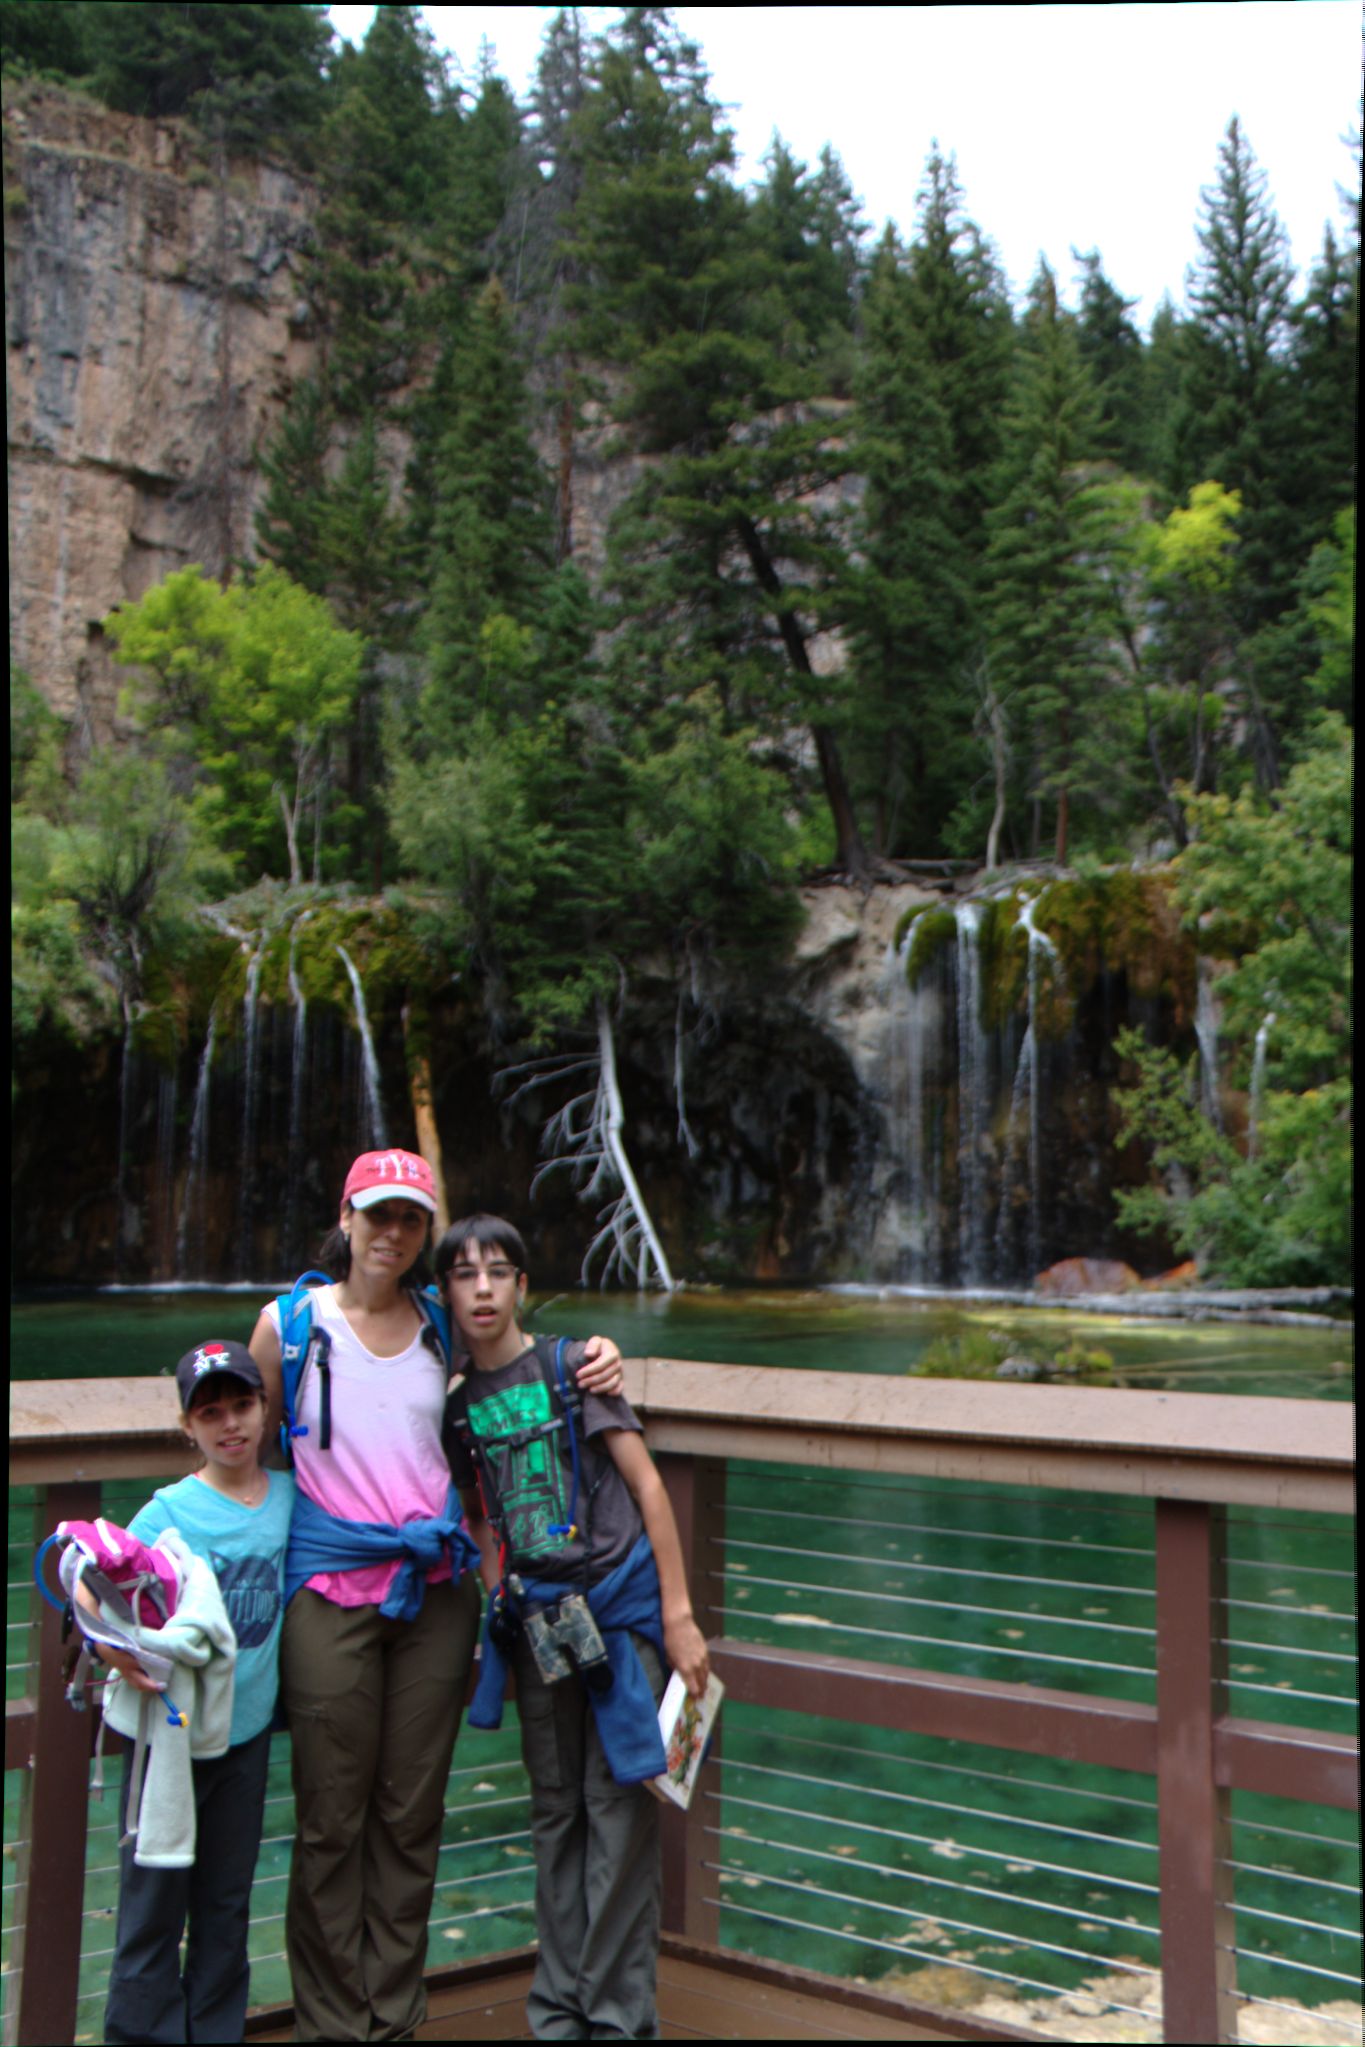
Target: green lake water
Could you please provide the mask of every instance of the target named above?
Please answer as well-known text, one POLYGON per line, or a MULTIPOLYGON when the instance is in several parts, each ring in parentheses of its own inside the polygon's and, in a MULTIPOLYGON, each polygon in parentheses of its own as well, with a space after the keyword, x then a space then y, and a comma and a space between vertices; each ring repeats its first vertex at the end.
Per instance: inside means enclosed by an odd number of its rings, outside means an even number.
MULTIPOLYGON (((722 1937, 733 1945, 868 1981, 967 1966, 984 1982, 1064 1989, 1100 1972, 1158 1962, 1154 1785, 1145 1777, 816 1720, 799 1712, 763 1716, 734 1704, 723 1715, 723 1764, 708 1766, 708 1883, 722 1903, 722 1937)), ((1152 1503, 1062 1492, 858 1477, 737 1463, 730 1467, 727 1547, 715 1557, 726 1633, 739 1638, 1134 1699, 1153 1697, 1152 1503)), ((654 1298, 573 1294, 538 1303, 534 1327, 575 1335, 610 1332, 626 1354, 901 1375, 938 1339, 989 1328, 1037 1356, 1076 1342, 1111 1353, 1118 1386, 1340 1400, 1351 1396, 1352 1325, 1285 1328, 807 1292, 723 1291, 654 1298)), ((1229 1515, 1232 1711, 1340 1730, 1356 1726, 1354 1532, 1327 1517, 1248 1511, 1229 1515)), ((1360 1998, 1359 1831, 1355 1816, 1237 1794, 1233 1808, 1239 1987, 1257 1997, 1314 2006, 1360 1998)), ((533 1936, 524 1789, 512 1715, 499 1736, 465 1731, 457 1750, 432 1936, 432 1962, 482 1954, 533 1936)), ((168 1373, 185 1348, 210 1336, 247 1337, 266 1288, 225 1292, 116 1293, 23 1301, 13 1310, 11 1368, 17 1378, 168 1373)), ((281 1918, 291 1830, 286 1743, 279 1737, 255 1905, 255 1998, 286 1997, 281 1918)), ((97 2040, 114 1893, 112 1820, 93 1810, 80 2038, 97 2040)), ((21 1588, 29 1560, 27 1506, 12 1500, 10 1588, 21 1588)), ((125 1520, 149 1488, 108 1487, 105 1511, 125 1520)), ((10 1590, 11 1625, 24 1594, 10 1590)))

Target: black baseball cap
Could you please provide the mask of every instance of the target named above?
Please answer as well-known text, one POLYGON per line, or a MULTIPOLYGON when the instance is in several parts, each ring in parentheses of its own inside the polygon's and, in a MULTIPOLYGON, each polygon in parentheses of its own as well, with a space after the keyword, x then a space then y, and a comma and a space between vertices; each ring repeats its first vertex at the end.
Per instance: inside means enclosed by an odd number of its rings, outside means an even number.
POLYGON ((183 1412, 188 1413, 201 1383, 213 1375, 235 1378, 251 1391, 265 1392, 264 1383, 257 1365, 244 1345, 235 1341, 211 1340, 197 1346, 183 1356, 176 1367, 176 1381, 183 1412))

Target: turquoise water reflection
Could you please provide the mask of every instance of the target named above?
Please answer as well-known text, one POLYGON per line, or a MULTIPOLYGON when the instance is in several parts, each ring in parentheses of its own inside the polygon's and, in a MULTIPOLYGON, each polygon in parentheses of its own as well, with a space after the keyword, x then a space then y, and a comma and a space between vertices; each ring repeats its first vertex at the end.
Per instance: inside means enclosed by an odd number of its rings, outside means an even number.
MULTIPOLYGON (((709 1290, 662 1296, 582 1293, 532 1297, 532 1326, 576 1336, 600 1330, 613 1335, 627 1355, 653 1354, 687 1359, 892 1374, 910 1370, 936 1339, 989 1328, 1047 1356, 1074 1341, 1112 1353, 1117 1383, 1134 1387, 1340 1399, 1350 1398, 1354 1325, 1344 1321, 1315 1327, 1161 1321, 1050 1308, 842 1296, 816 1291, 709 1290)), ((264 1286, 220 1291, 109 1292, 21 1301, 12 1309, 11 1372, 16 1378, 120 1376, 172 1371, 180 1354, 207 1336, 248 1338, 261 1304, 275 1289, 264 1286)))

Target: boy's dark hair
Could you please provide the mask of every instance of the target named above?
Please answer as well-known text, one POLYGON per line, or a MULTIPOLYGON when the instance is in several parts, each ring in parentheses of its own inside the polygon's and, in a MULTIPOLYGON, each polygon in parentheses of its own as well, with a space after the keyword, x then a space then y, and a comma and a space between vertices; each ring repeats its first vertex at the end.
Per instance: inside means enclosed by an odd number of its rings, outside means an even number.
POLYGON ((451 1270, 469 1244, 474 1243, 485 1252, 499 1251, 511 1261, 520 1275, 527 1270, 527 1253, 522 1237, 514 1225, 502 1218, 480 1213, 454 1222, 441 1238, 435 1249, 434 1262, 437 1281, 443 1288, 451 1270))

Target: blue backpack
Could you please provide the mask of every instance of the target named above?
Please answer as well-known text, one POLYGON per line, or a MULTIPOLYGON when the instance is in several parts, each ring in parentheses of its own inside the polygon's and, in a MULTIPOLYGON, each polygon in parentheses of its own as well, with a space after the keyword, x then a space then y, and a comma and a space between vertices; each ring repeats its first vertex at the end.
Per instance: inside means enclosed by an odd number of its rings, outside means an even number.
MULTIPOLYGON (((277 1297, 280 1322, 284 1414, 279 1435, 286 1464, 292 1466, 292 1440, 309 1432, 297 1419, 302 1383, 309 1365, 316 1367, 320 1383, 319 1450, 331 1449, 330 1337, 324 1329, 314 1326, 309 1284, 332 1284, 331 1276, 311 1270, 301 1275, 290 1292, 277 1297)), ((434 1286, 412 1293, 411 1298, 423 1320, 422 1341, 440 1359, 449 1375, 452 1359, 452 1342, 449 1315, 434 1286)))

